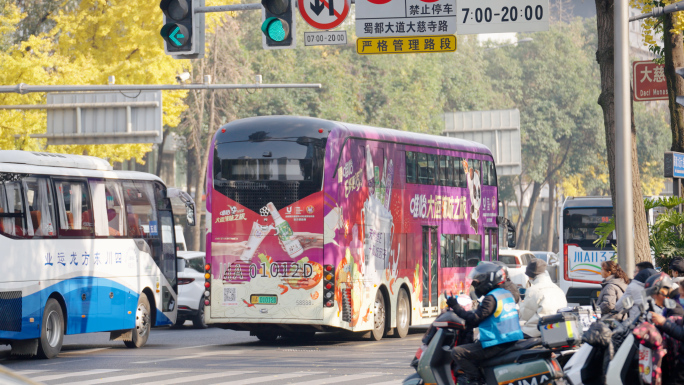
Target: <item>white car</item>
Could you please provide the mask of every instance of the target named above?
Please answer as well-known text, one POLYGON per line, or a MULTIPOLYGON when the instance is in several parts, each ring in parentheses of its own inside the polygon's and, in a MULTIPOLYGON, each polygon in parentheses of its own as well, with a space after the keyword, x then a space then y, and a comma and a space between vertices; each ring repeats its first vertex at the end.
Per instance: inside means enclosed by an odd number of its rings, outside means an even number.
POLYGON ((526 289, 529 278, 524 274, 528 263, 536 257, 530 252, 525 250, 501 249, 499 255, 499 260, 507 265, 511 280, 521 289, 526 289))
POLYGON ((207 328, 204 318, 204 293, 205 289, 204 285, 205 279, 203 274, 205 263, 205 253, 197 251, 177 251, 178 260, 184 260, 186 267, 178 272, 178 313, 176 326, 182 326, 186 320, 192 320, 194 328, 207 328))

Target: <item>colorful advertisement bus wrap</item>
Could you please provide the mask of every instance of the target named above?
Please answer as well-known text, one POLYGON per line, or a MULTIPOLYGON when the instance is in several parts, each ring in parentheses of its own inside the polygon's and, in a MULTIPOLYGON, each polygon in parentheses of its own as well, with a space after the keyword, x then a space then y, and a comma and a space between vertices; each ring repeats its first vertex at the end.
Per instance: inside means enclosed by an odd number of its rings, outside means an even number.
POLYGON ((214 137, 208 169, 207 222, 207 322, 238 330, 248 330, 262 339, 273 339, 280 335, 336 329, 371 331, 375 340, 390 332, 405 336, 409 325, 428 323, 438 314, 444 291, 468 293, 467 270, 482 260, 496 259, 498 254, 497 189, 495 166, 490 151, 482 144, 449 138, 300 117, 278 116, 238 120, 221 127, 214 137))

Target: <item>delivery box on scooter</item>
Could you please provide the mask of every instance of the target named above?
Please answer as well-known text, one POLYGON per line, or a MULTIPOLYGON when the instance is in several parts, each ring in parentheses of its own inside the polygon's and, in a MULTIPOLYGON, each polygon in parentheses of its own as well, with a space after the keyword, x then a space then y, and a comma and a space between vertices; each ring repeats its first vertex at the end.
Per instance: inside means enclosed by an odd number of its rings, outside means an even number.
POLYGON ((571 347, 580 345, 582 341, 582 334, 583 332, 582 323, 579 316, 574 313, 563 312, 552 315, 541 317, 538 326, 541 333, 542 342, 543 346, 550 348, 571 347))

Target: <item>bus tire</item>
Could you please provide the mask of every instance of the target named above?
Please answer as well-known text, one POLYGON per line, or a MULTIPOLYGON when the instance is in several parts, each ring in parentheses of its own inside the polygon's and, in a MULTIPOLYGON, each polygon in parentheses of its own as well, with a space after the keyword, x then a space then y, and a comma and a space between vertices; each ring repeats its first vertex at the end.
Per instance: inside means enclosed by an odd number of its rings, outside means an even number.
POLYGON ((406 290, 400 289, 397 301, 396 314, 396 327, 393 336, 397 338, 404 338, 408 333, 410 321, 410 304, 406 290))
POLYGON ((260 340, 260 341, 270 343, 274 342, 278 339, 279 335, 278 334, 274 332, 267 331, 265 332, 259 332, 254 335, 260 340))
POLYGON ((136 313, 135 328, 132 329, 132 341, 124 341, 125 346, 129 348, 139 348, 145 345, 149 337, 151 326, 151 317, 149 300, 145 294, 141 293, 139 297, 136 313))
POLYGON ((203 329, 207 328, 207 325, 205 321, 205 317, 204 315, 205 309, 204 298, 202 298, 198 307, 198 310, 196 315, 192 318, 193 326, 196 329, 203 329))
POLYGON ((63 342, 65 325, 63 312, 61 307, 57 300, 50 298, 47 302, 43 312, 41 332, 37 354, 41 358, 50 359, 58 355, 61 350, 63 342))
POLYGON ((373 314, 374 324, 373 323, 374 328, 371 330, 370 337, 371 341, 377 341, 381 340, 385 332, 386 326, 386 310, 384 297, 382 291, 378 290, 376 295, 373 314))

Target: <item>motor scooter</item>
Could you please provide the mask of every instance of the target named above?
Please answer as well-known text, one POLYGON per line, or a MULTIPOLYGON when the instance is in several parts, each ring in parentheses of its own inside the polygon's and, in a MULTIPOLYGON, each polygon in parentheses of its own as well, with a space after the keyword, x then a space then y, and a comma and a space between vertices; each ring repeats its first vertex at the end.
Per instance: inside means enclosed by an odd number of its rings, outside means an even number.
MULTIPOLYGON (((541 338, 532 338, 519 341, 512 345, 498 356, 494 358, 480 362, 481 377, 487 385, 532 385, 563 384, 563 373, 551 350, 540 348, 541 338)), ((458 382, 459 372, 457 364, 452 359, 451 351, 454 347, 463 342, 466 331, 465 321, 451 311, 446 311, 436 318, 428 330, 423 340, 424 344, 417 352, 412 364, 416 369, 416 373, 409 376, 403 381, 401 385, 422 385, 426 384, 449 385, 454 385, 458 382)))

